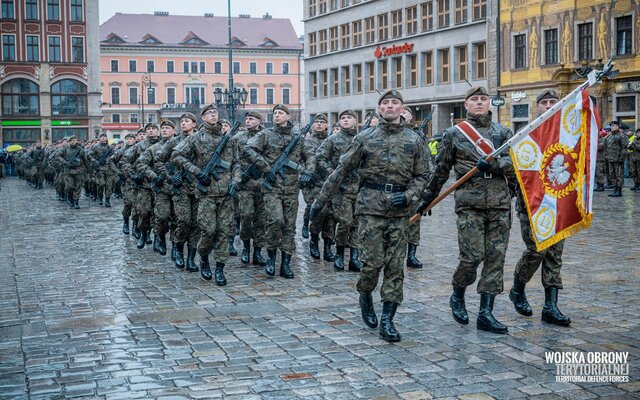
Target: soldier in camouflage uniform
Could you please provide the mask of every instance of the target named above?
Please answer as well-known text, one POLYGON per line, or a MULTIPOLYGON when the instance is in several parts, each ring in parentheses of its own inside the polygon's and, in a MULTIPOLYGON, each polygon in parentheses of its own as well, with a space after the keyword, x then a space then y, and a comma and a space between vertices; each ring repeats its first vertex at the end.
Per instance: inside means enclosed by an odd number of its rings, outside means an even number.
POLYGON ((640 191, 640 128, 635 130, 635 135, 631 137, 634 140, 629 140, 628 149, 628 154, 630 174, 631 174, 634 180, 634 186, 629 190, 634 191, 640 191))
POLYGON ((99 142, 91 148, 88 153, 93 169, 92 174, 94 177, 94 185, 92 189, 95 193, 101 206, 103 203, 103 194, 104 196, 104 207, 111 207, 110 202, 110 198, 112 194, 112 188, 111 167, 107 162, 109 157, 111 157, 114 153, 112 146, 108 144, 108 139, 107 134, 103 132, 99 137, 99 142))
POLYGON ((402 95, 394 89, 382 94, 378 102, 381 118, 378 125, 357 135, 341 158, 337 166, 325 183, 311 209, 311 219, 315 219, 321 209, 339 190, 341 183, 351 175, 351 171, 357 170, 361 183, 357 197, 356 214, 359 219, 357 237, 362 251, 361 258, 363 265, 357 284, 363 321, 368 326, 374 328, 379 324, 373 305, 372 292, 377 284, 380 272, 384 271, 381 292, 383 306, 379 334, 384 341, 395 342, 402 340, 392 321, 397 309, 403 298, 404 261, 407 244, 407 219, 410 214, 409 204, 417 199, 424 187, 428 176, 424 160, 426 153, 419 136, 405 127, 401 114, 403 103, 402 95))
POLYGON ((605 153, 605 157, 608 167, 609 175, 614 187, 614 191, 608 197, 622 197, 622 189, 624 182, 624 164, 628 143, 628 138, 620 129, 618 120, 610 122, 611 132, 605 141, 606 145, 605 153))
POLYGON ((44 179, 43 170, 43 166, 46 156, 45 151, 42 147, 42 144, 39 139, 35 144, 30 153, 28 162, 30 166, 30 173, 32 177, 33 181, 32 181, 34 188, 39 189, 43 188, 42 184, 44 179))
MULTIPOLYGON (((231 230, 231 233, 228 239, 229 249, 229 256, 237 256, 238 253, 234 246, 234 241, 237 229, 239 231, 240 215, 238 200, 237 196, 233 198, 234 221, 235 221, 236 228, 231 230)), ((230 133, 232 127, 230 121, 226 119, 221 119, 220 121, 222 134, 225 135, 230 133)))
POLYGON ((206 174, 202 170, 210 160, 224 136, 221 130, 221 125, 218 121, 218 111, 215 104, 209 104, 202 107, 201 114, 204 123, 198 132, 189 136, 175 147, 172 157, 173 162, 195 176, 200 185, 204 187, 206 192, 199 190, 195 193, 199 197, 197 220, 201 233, 201 238, 198 247, 198 253, 201 259, 201 277, 205 280, 211 280, 212 276, 209 261, 209 254, 213 251, 216 264, 215 271, 215 284, 223 287, 227 282, 224 272, 225 264, 229 257, 228 238, 233 227, 233 206, 232 197, 236 196, 241 173, 233 145, 228 142, 220 152, 220 159, 230 164, 229 168, 217 168, 218 178, 213 175, 206 174))
MULTIPOLYGON (((126 163, 123 155, 132 148, 136 140, 136 135, 132 133, 127 133, 125 137, 125 146, 119 149, 110 157, 108 162, 111 164, 113 170, 117 171, 117 174, 121 183, 123 195, 123 208, 122 212, 123 222, 123 232, 125 235, 129 235, 129 220, 132 214, 132 209, 135 202, 135 195, 136 195, 131 178, 133 174, 130 164, 126 163)), ((136 222, 134 219, 134 231, 137 227, 136 222)))
MULTIPOLYGON (((514 304, 515 310, 520 314, 526 316, 532 316, 532 310, 525 295, 525 286, 542 264, 541 278, 545 291, 545 303, 542 313, 542 321, 567 327, 571 322, 569 318, 563 315, 557 307, 558 290, 562 288, 562 280, 560 272, 562 265, 562 254, 564 246, 564 240, 557 243, 542 251, 538 252, 534 240, 523 193, 518 189, 516 209, 520 223, 521 233, 526 248, 516 266, 514 274, 514 281, 509 297, 514 304)), ((538 94, 536 101, 539 116, 545 112, 558 102, 559 97, 556 91, 548 89, 538 94)))
POLYGON ((63 176, 62 171, 63 168, 57 156, 66 146, 68 141, 68 137, 64 137, 56 146, 52 151, 48 158, 48 161, 54 171, 53 185, 56 192, 57 197, 58 201, 65 201, 66 197, 65 193, 63 176))
POLYGON ((174 247, 175 251, 174 260, 177 269, 185 269, 184 246, 186 242, 188 251, 186 263, 187 271, 192 272, 198 271, 198 267, 195 262, 195 258, 197 251, 197 246, 200 236, 199 229, 197 224, 198 198, 194 195, 195 185, 188 182, 188 178, 184 177, 183 169, 178 167, 171 159, 174 149, 189 136, 195 133, 197 125, 197 118, 193 113, 187 112, 180 117, 180 125, 182 133, 173 137, 161 148, 157 161, 170 173, 167 184, 171 185, 171 199, 175 216, 175 228, 173 233, 175 243, 174 247))
MULTIPOLYGON (((350 259, 348 267, 350 271, 359 272, 362 267, 359 257, 359 252, 354 243, 355 230, 356 226, 354 215, 360 180, 355 169, 342 181, 337 193, 332 199, 332 212, 336 222, 335 240, 336 244, 336 252, 334 262, 334 269, 344 272, 344 259, 345 247, 350 247, 350 259)), ((345 110, 339 114, 340 131, 328 137, 319 147, 316 153, 318 165, 330 175, 338 165, 340 158, 346 151, 356 134, 357 114, 352 110, 345 110)))
POLYGON ((65 187, 68 201, 71 207, 77 209, 79 208, 79 199, 82 188, 84 174, 87 168, 88 163, 88 159, 83 147, 79 144, 76 137, 72 135, 69 137, 68 146, 64 147, 57 155, 57 159, 60 165, 64 168, 64 173, 65 187))
POLYGON ((304 178, 308 179, 314 174, 315 160, 315 154, 311 153, 305 154, 304 138, 300 138, 295 146, 289 154, 288 159, 298 165, 307 160, 306 171, 299 171, 284 167, 285 178, 275 175, 271 169, 272 165, 294 138, 290 121, 289 109, 285 105, 279 104, 273 108, 274 122, 274 127, 262 130, 248 141, 244 156, 252 163, 265 175, 265 180, 271 184, 273 190, 266 190, 264 194, 264 206, 266 222, 268 258, 265 273, 269 276, 275 276, 276 253, 278 246, 281 250, 281 257, 280 276, 289 279, 294 277, 290 264, 291 257, 295 249, 294 237, 298 206, 298 197, 300 189, 300 182, 299 173, 305 172, 304 178))
MULTIPOLYGON (((477 321, 477 329, 504 334, 509 330, 494 318, 492 313, 495 296, 503 291, 503 273, 505 256, 508 245, 511 222, 511 190, 509 185, 517 185, 510 156, 499 156, 489 162, 483 157, 471 142, 454 126, 445 131, 432 177, 429 182, 417 212, 422 212, 437 196, 453 168, 458 179, 477 165, 479 172, 455 191, 455 210, 458 216, 457 221, 459 248, 459 263, 452 280, 453 290, 450 302, 454 319, 461 324, 468 324, 468 317, 464 301, 466 287, 476 282, 478 264, 484 262, 481 276, 477 286, 477 292, 481 295, 480 310, 477 321)), ((484 87, 473 87, 466 92, 464 105, 467 112, 466 121, 473 126, 480 136, 486 138, 496 149, 513 136, 508 128, 491 121, 491 114, 489 110, 489 95, 484 87)))
MULTIPOLYGON (((324 182, 329 174, 318 162, 317 157, 317 151, 320 146, 327 138, 327 131, 328 123, 326 115, 320 114, 315 116, 314 122, 311 130, 305 139, 305 153, 311 152, 316 154, 315 178, 307 184, 302 186, 303 197, 306 204, 304 215, 304 223, 309 225, 308 229, 311 237, 309 243, 309 251, 311 258, 320 259, 319 242, 320 234, 322 234, 323 242, 323 260, 334 262, 335 257, 331 249, 333 242, 335 230, 335 221, 331 212, 329 205, 324 208, 317 219, 313 221, 309 221, 309 212, 314 199, 316 198, 324 182)), ((303 238, 305 229, 303 225, 303 238)))
POLYGON ((234 136, 232 144, 235 148, 236 153, 239 158, 238 163, 242 172, 241 181, 238 192, 238 207, 241 219, 240 232, 240 238, 243 243, 243 248, 240 261, 244 264, 248 264, 250 259, 251 239, 253 239, 253 254, 252 263, 256 265, 265 266, 267 261, 261 254, 262 247, 266 246, 264 216, 264 209, 262 188, 260 178, 262 174, 251 174, 248 169, 249 163, 242 156, 246 149, 248 140, 256 135, 261 130, 262 116, 258 111, 248 111, 245 117, 245 129, 234 136))
POLYGON ((604 191, 605 189, 604 185, 606 176, 605 169, 606 159, 605 161, 606 137, 606 131, 603 130, 599 136, 597 149, 596 168, 596 173, 595 180, 596 186, 593 191, 604 191))

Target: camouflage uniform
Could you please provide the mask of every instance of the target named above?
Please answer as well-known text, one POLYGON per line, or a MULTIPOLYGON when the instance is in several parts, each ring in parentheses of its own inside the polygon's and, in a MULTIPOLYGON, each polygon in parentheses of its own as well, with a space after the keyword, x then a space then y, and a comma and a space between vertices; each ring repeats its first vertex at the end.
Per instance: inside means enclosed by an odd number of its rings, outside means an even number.
POLYGON ((43 170, 43 166, 46 156, 45 151, 42 147, 38 148, 35 145, 29 154, 29 158, 30 172, 33 182, 34 188, 42 189, 43 179, 44 181, 43 170))
POLYGON ((87 168, 88 160, 83 147, 78 143, 74 148, 69 145, 65 146, 57 155, 57 159, 64 169, 64 176, 65 188, 68 200, 77 208, 80 195, 82 189, 84 174, 87 168))
MULTIPOLYGON (((312 203, 319 193, 323 183, 332 171, 327 171, 318 161, 318 150, 320 146, 327 138, 327 131, 322 132, 312 131, 305 137, 305 154, 312 153, 316 154, 315 167, 316 179, 310 184, 302 187, 303 198, 306 204, 304 218, 309 219, 309 210, 312 203)), ((322 237, 325 242, 325 247, 333 242, 335 234, 335 220, 332 214, 329 205, 321 212, 321 216, 315 220, 309 222, 309 230, 311 234, 316 235, 322 234, 322 237)), ((305 160, 305 165, 310 161, 305 160)))
MULTIPOLYGON (((144 236, 149 234, 151 227, 151 218, 153 214, 154 202, 153 194, 149 182, 144 179, 136 167, 136 163, 138 159, 142 154, 146 150, 153 145, 158 142, 158 138, 149 136, 143 141, 139 142, 128 149, 124 156, 124 161, 130 164, 131 168, 128 172, 141 181, 137 188, 135 204, 134 205, 137 217, 137 226, 144 236)), ((139 242, 138 247, 143 248, 139 242)))
POLYGON ((110 206, 110 198, 113 192, 111 169, 107 162, 109 157, 114 154, 113 148, 107 143, 97 143, 88 153, 93 165, 92 180, 92 186, 91 190, 96 194, 101 204, 104 195, 105 206, 110 206))
POLYGON ((629 153, 628 151, 629 166, 630 172, 634 180, 634 186, 631 190, 640 190, 640 132, 635 132, 634 140, 629 143, 628 147, 629 153))
POLYGON ((596 167, 596 173, 595 180, 597 187, 593 190, 598 191, 604 191, 604 185, 606 176, 605 169, 606 160, 605 159, 606 140, 604 136, 600 136, 598 140, 597 152, 596 167))
POLYGON ((613 130, 610 135, 606 138, 605 158, 607 163, 611 180, 616 192, 623 187, 624 181, 624 162, 626 154, 628 139, 624 133, 619 128, 615 132, 613 130))
MULTIPOLYGON (((124 156, 134 145, 126 145, 119 149, 109 158, 109 162, 112 164, 112 168, 118 171, 118 175, 120 180, 123 194, 123 204, 122 217, 128 225, 129 219, 132 215, 132 211, 135 200, 136 193, 131 180, 131 176, 136 174, 130 164, 126 162, 124 156)), ((135 218, 135 222, 137 223, 137 218, 135 218)))

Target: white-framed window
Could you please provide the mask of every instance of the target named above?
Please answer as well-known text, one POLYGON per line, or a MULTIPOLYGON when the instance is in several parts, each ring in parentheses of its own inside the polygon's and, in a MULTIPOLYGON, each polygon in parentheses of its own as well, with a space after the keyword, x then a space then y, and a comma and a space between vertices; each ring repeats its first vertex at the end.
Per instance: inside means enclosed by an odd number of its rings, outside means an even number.
POLYGON ((273 63, 271 62, 267 62, 266 65, 266 74, 273 74, 273 63))
POLYGON ((38 62, 40 58, 39 45, 39 36, 35 35, 27 35, 27 62, 38 62))
POLYGON ((156 72, 155 71, 155 61, 153 60, 147 60, 147 66, 146 71, 150 73, 156 72))
POLYGON ((265 90, 266 104, 270 105, 275 104, 274 93, 274 88, 266 88, 265 90))
POLYGON ((257 63, 255 62, 250 62, 249 67, 250 65, 250 74, 257 74, 257 63))
POLYGON ((282 65, 282 74, 284 75, 288 75, 289 73, 289 63, 287 62, 283 62, 282 65))
POLYGON ((114 123, 120 123, 121 121, 120 116, 121 118, 120 114, 116 113, 112 114, 111 115, 111 122, 114 123))
POLYGON ((258 104, 258 88, 256 87, 250 87, 249 90, 249 104, 258 104))
POLYGON ((129 89, 129 104, 138 104, 138 88, 135 86, 130 86, 129 89))
POLYGON ((70 0, 70 20, 73 22, 80 22, 84 20, 83 5, 83 0, 70 0))
POLYGON ((139 121, 139 117, 138 113, 130 113, 129 116, 129 121, 132 123, 138 123, 139 121))
POLYGON ((290 88, 282 88, 282 103, 285 104, 291 104, 290 93, 290 88))
POLYGON ((49 36, 48 39, 49 61, 52 62, 61 62, 61 36, 49 36))
POLYGON ((53 21, 57 21, 60 20, 60 1, 58 0, 46 0, 47 2, 47 20, 53 21))
POLYGON ((205 98, 206 86, 185 86, 185 103, 190 104, 196 104, 198 105, 206 103, 206 96, 205 98))
POLYGON ((116 86, 112 86, 110 89, 111 93, 111 104, 120 104, 120 88, 116 86))
POLYGON ((129 60, 129 72, 137 72, 137 60, 129 60))
POLYGON ((85 59, 84 58, 84 37, 72 37, 72 63, 84 63, 85 59))
POLYGON ((167 95, 166 99, 168 104, 175 104, 176 102, 176 88, 174 87, 167 87, 167 95))
POLYGON ((2 61, 16 61, 16 36, 11 34, 2 34, 2 61))

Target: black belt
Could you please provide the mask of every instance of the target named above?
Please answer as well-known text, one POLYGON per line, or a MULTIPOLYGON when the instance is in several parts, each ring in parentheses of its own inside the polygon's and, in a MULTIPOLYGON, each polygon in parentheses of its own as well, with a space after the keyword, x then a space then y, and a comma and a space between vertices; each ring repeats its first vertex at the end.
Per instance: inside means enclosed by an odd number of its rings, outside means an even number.
POLYGON ((500 173, 500 174, 491 173, 489 172, 483 172, 479 171, 470 178, 472 179, 491 179, 495 178, 500 179, 504 179, 504 175, 500 173))
POLYGON ((406 191, 406 186, 398 185, 393 184, 389 183, 380 184, 366 181, 363 186, 364 187, 370 189, 377 190, 390 193, 402 192, 406 191))

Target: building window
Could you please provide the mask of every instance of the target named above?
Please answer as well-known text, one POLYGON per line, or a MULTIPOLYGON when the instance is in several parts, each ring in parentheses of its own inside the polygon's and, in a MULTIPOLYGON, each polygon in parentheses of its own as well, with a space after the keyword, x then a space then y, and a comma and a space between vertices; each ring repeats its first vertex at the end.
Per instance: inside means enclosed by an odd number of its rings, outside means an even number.
POLYGON ((632 15, 616 18, 616 55, 626 55, 631 54, 632 50, 632 44, 633 38, 632 33, 632 15))
POLYGON ((517 68, 526 68, 526 35, 524 34, 514 35, 514 66, 517 70, 517 68))
POLYGON ((467 80, 468 61, 467 58, 467 46, 462 46, 460 47, 456 47, 457 69, 457 79, 455 80, 463 81, 467 80))
POLYGON ((257 74, 257 63, 255 62, 250 62, 250 74, 257 74))
POLYGON ((71 5, 70 16, 70 20, 73 22, 77 22, 82 21, 84 20, 83 11, 83 6, 82 4, 83 0, 71 0, 70 5, 71 5))
POLYGON ((26 0, 25 5, 26 5, 25 10, 25 16, 26 20, 37 20, 38 18, 38 6, 37 1, 39 0, 26 0))
POLYGON ((283 62, 282 65, 282 74, 284 75, 288 75, 289 73, 289 63, 287 62, 283 62))
POLYGON ((147 104, 156 104, 155 93, 155 88, 153 87, 148 87, 147 90, 147 104))
POLYGON ((372 62, 368 62, 364 65, 366 65, 367 79, 367 91, 371 92, 375 90, 376 86, 375 85, 375 64, 372 62))
POLYGON ((480 79, 486 79, 486 43, 480 43, 474 44, 475 60, 475 74, 474 78, 479 80, 480 79))
POLYGON ((341 25, 341 49, 346 49, 350 48, 350 24, 346 23, 348 24, 345 24, 341 25))
POLYGON ((467 9, 468 5, 467 0, 454 0, 455 2, 455 24, 459 24, 466 23, 467 21, 467 9))
POLYGON ((487 18, 486 17, 486 0, 473 0, 473 19, 474 21, 487 18))
POLYGON ((361 64, 357 64, 353 66, 355 85, 354 90, 356 94, 359 94, 363 92, 362 81, 362 68, 361 64))
POLYGON ((308 5, 308 17, 310 18, 315 16, 317 11, 317 0, 309 0, 308 5))
POLYGON ((204 62, 199 62, 199 72, 202 74, 206 73, 206 63, 204 62))
POLYGON ((214 61, 214 73, 217 74, 221 74, 221 62, 216 61, 215 63, 214 61))
POLYGON ((135 60, 129 60, 129 72, 137 72, 137 61, 135 60))
POLYGON ((312 99, 313 98, 317 98, 318 96, 318 90, 317 73, 313 72, 309 74, 310 90, 312 99))
POLYGON ((60 20, 59 9, 59 0, 47 0, 47 19, 50 20, 55 21, 60 20))
POLYGON ((422 31, 429 31, 433 30, 433 2, 431 1, 421 3, 421 27, 422 31))
POLYGON ((351 93, 351 80, 350 67, 348 66, 344 66, 343 68, 342 66, 343 86, 343 94, 346 95, 350 95, 351 93))
POLYGON ((374 42, 375 38, 375 22, 374 17, 369 17, 364 20, 365 24, 365 44, 369 44, 374 42))
POLYGON ((450 0, 437 0, 438 14, 438 28, 448 27, 450 24, 450 0))
POLYGON ((132 87, 129 87, 129 104, 138 104, 138 88, 134 86, 130 86, 132 87))
POLYGON ((120 104, 120 88, 118 87, 111 87, 111 103, 114 104, 120 104))
POLYGON ((427 85, 432 85, 434 81, 433 80, 433 59, 432 52, 423 53, 424 77, 424 84, 427 85))
POLYGON ((61 60, 60 36, 49 36, 49 61, 52 62, 60 62, 61 60))
POLYGON ((147 114, 147 122, 150 123, 155 123, 156 121, 156 114, 153 112, 149 112, 149 114, 147 114))
POLYGON ((439 59, 440 68, 439 75, 439 79, 438 83, 446 83, 450 81, 450 64, 449 49, 442 49, 438 51, 439 55, 438 59, 439 59))
POLYGON ((327 11, 327 0, 319 0, 319 14, 325 14, 327 11))
POLYGON ((418 86, 418 72, 417 59, 417 55, 413 54, 408 56, 409 68, 409 87, 414 87, 418 86))
POLYGON ((80 82, 72 79, 64 79, 52 85, 51 88, 52 115, 72 115, 87 116, 87 86, 80 82))
POLYGON ((328 44, 327 37, 327 29, 319 31, 319 53, 324 55, 327 51, 327 42, 328 44))
POLYGON ((332 88, 331 95, 334 96, 339 96, 339 81, 338 68, 331 69, 332 88))
POLYGON ((111 114, 111 122, 114 123, 120 123, 120 114, 114 113, 115 114, 111 114))
POLYGON ((13 19, 15 18, 14 7, 14 0, 2 0, 1 7, 2 12, 1 13, 1 17, 4 19, 13 19))
POLYGON ((553 64, 557 64, 558 60, 558 29, 550 29, 544 31, 545 49, 545 65, 553 64))
POLYGON ((82 37, 72 37, 72 62, 75 63, 83 63, 84 61, 84 41, 82 37))
POLYGON ((529 105, 527 104, 516 104, 512 105, 512 118, 522 118, 526 119, 529 118, 529 105))
POLYGON ((167 103, 170 104, 175 104, 176 100, 176 88, 174 87, 168 87, 167 90, 167 103))
POLYGON ((271 104, 275 104, 274 97, 274 88, 266 88, 266 92, 265 90, 266 96, 266 104, 271 105, 271 104))
POLYGON ((136 113, 133 113, 129 114, 129 121, 132 123, 138 123, 139 121, 139 115, 136 113))
POLYGON ((635 102, 635 96, 617 96, 616 99, 616 109, 615 109, 617 113, 636 113, 635 102))
POLYGON ((338 27, 333 27, 329 29, 330 33, 330 41, 329 43, 330 51, 337 51, 338 49, 338 27))
POLYGON ((190 68, 189 72, 193 74, 199 73, 198 72, 198 62, 194 61, 192 61, 188 64, 190 64, 190 68))
POLYGON ((388 67, 388 61, 386 60, 380 60, 379 63, 380 78, 381 88, 383 90, 387 90, 389 86, 388 67))
POLYGON ((266 65, 266 74, 273 74, 273 63, 271 62, 267 62, 266 65))
POLYGON ((328 95, 328 74, 326 70, 322 70, 324 71, 320 71, 320 93, 322 97, 327 97, 328 95))
POLYGON ((27 38, 27 62, 39 62, 39 36, 33 36, 29 35, 27 38))
POLYGON ((258 89, 259 88, 253 87, 249 89, 249 103, 252 104, 258 104, 258 89))
POLYGON ((380 14, 382 15, 378 15, 378 39, 379 41, 383 41, 388 39, 388 14, 380 14))
POLYGON ((316 38, 316 32, 313 32, 308 34, 309 49, 309 56, 315 56, 316 54, 317 49, 316 38))
POLYGON ((26 79, 19 78, 8 81, 2 85, 2 112, 3 116, 34 116, 39 114, 39 86, 35 83, 26 79))
POLYGON ((330 0, 330 10, 333 11, 337 9, 338 7, 338 0, 330 0))
POLYGON ((362 45, 362 23, 361 19, 356 21, 352 22, 352 39, 353 47, 358 47, 362 45))
POLYGON ((111 72, 118 72, 119 67, 119 63, 118 60, 111 60, 110 63, 111 69, 110 67, 111 72))
POLYGON ((408 35, 412 35, 417 33, 417 6, 413 6, 405 9, 406 19, 406 34, 408 35))
POLYGON ((398 88, 402 88, 403 86, 402 69, 402 57, 398 57, 393 59, 394 73, 394 79, 395 87, 398 88))
POLYGON ((587 60, 591 60, 593 57, 593 23, 589 22, 589 23, 578 24, 578 55, 579 61, 587 60))
POLYGON ((2 35, 2 61, 16 61, 15 47, 16 45, 15 40, 15 35, 2 35))
POLYGON ((282 103, 285 104, 290 104, 290 89, 288 88, 283 88, 282 91, 282 103))
POLYGON ((152 60, 147 60, 147 72, 151 73, 154 72, 155 72, 155 62, 152 60))
POLYGON ((188 61, 183 61, 183 73, 189 73, 190 70, 189 65, 190 65, 188 61))
POLYGON ((233 73, 236 74, 240 74, 241 68, 240 62, 235 62, 234 60, 233 65, 233 73))
POLYGON ((349 0, 342 0, 341 3, 341 7, 345 7, 349 6, 349 0))
POLYGON ((403 24, 402 17, 402 10, 391 11, 392 19, 392 37, 395 38, 402 36, 402 28, 403 24))
POLYGON ((167 61, 166 64, 166 69, 168 73, 174 73, 175 65, 174 66, 174 61, 167 61))
POLYGON ((205 87, 201 86, 185 86, 185 103, 198 106, 205 103, 205 87))

